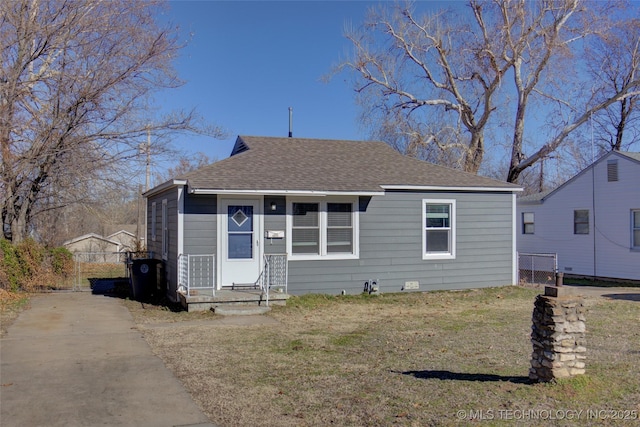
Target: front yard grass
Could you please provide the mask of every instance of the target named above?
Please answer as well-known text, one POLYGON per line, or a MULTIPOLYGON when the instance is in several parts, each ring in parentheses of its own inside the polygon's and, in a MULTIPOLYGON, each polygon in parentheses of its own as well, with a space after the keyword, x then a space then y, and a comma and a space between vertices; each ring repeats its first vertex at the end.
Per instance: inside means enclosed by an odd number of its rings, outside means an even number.
MULTIPOLYGON (((275 326, 226 326, 212 322, 175 322, 180 313, 139 310, 132 312, 151 347, 177 376, 215 425, 226 426, 438 426, 475 424, 492 425, 640 425, 640 379, 637 371, 640 354, 640 301, 622 298, 587 297, 587 374, 553 383, 531 384, 528 379, 531 352, 530 333, 533 302, 540 290, 512 287, 468 291, 389 294, 374 296, 308 296, 291 298, 286 307, 274 307, 268 315, 281 322, 275 326)), ((216 318, 209 313, 197 315, 199 319, 216 318)))

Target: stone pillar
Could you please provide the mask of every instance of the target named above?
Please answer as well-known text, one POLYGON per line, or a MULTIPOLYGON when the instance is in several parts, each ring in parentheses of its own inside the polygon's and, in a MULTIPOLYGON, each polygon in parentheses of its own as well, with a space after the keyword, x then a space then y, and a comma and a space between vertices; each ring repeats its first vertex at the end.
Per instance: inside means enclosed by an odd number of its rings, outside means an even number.
POLYGON ((586 333, 584 300, 580 296, 564 295, 558 296, 559 288, 547 287, 544 295, 538 295, 536 299, 532 319, 532 330, 531 339, 533 347, 529 377, 533 381, 544 382, 560 378, 566 378, 585 373, 586 347, 586 333))

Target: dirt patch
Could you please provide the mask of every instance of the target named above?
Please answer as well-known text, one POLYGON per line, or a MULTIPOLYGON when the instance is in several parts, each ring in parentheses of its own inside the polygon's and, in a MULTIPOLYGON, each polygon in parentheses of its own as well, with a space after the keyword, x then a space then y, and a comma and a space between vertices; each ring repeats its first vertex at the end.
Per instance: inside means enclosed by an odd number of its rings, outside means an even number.
MULTIPOLYGON (((169 328, 142 328, 145 337, 153 349, 182 382, 213 423, 220 426, 413 425, 457 425, 461 422, 493 420, 493 424, 525 420, 523 416, 538 416, 541 424, 568 425, 561 415, 571 414, 584 425, 605 425, 612 420, 587 416, 586 410, 622 410, 637 418, 640 411, 640 383, 636 370, 640 346, 640 304, 635 301, 587 297, 587 375, 552 384, 529 384, 528 377, 531 350, 530 333, 533 302, 539 290, 511 287, 469 291, 380 295, 376 297, 314 297, 292 298, 287 307, 273 309, 269 316, 279 321, 277 325, 225 325, 211 321, 179 323, 169 328)), ((138 312, 133 315, 141 325, 151 325, 181 314, 165 312, 163 316, 138 312)))

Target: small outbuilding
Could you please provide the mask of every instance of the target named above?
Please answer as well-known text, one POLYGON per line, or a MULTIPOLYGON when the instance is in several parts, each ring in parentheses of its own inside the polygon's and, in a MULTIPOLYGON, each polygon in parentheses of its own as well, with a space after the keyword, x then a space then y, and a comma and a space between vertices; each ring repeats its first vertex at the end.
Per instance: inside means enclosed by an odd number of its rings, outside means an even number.
POLYGON ((119 254, 121 246, 118 241, 109 239, 94 233, 89 233, 67 241, 62 244, 71 252, 75 254, 81 253, 86 255, 82 258, 92 262, 98 262, 115 263, 120 262, 120 258, 119 254))

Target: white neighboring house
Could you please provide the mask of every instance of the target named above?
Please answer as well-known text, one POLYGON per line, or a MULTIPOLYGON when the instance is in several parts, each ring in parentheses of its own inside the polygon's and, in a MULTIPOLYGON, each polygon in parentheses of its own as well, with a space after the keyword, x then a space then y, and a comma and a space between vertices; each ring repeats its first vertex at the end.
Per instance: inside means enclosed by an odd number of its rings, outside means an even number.
POLYGON ((609 152, 553 191, 522 197, 517 202, 517 217, 520 224, 517 236, 517 250, 521 253, 557 253, 558 272, 572 275, 621 279, 640 280, 640 153, 630 152, 609 152))

